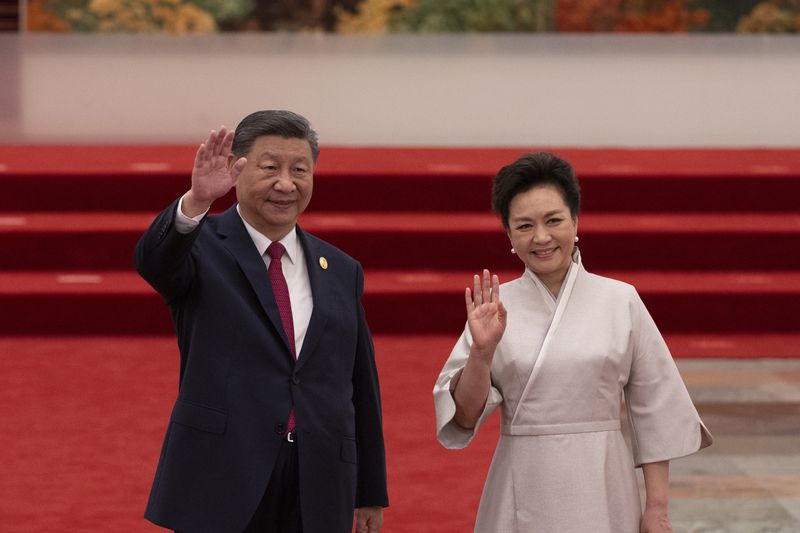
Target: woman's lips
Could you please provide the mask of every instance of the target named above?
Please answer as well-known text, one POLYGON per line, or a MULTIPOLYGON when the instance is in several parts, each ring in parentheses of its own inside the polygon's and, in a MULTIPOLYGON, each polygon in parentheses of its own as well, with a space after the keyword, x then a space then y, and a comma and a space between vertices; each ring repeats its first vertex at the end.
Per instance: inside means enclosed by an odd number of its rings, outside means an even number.
POLYGON ((537 257, 540 258, 547 258, 552 256, 555 252, 557 248, 546 248, 548 249, 537 250, 533 250, 531 253, 537 257))

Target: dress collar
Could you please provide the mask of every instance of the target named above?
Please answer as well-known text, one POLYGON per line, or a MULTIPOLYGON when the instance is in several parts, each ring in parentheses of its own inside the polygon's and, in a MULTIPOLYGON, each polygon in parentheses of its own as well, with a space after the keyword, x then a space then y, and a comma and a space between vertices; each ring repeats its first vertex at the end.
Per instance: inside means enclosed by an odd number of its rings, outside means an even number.
MULTIPOLYGON (((524 275, 530 279, 540 290, 545 295, 549 296, 550 300, 554 302, 558 302, 558 297, 554 296, 540 279, 533 271, 526 267, 524 275)), ((565 282, 569 277, 570 273, 573 268, 580 268, 582 264, 580 253, 577 246, 575 246, 572 253, 572 260, 566 273, 564 278, 565 282)), ((563 282, 561 289, 559 292, 559 298, 563 291, 563 282)))

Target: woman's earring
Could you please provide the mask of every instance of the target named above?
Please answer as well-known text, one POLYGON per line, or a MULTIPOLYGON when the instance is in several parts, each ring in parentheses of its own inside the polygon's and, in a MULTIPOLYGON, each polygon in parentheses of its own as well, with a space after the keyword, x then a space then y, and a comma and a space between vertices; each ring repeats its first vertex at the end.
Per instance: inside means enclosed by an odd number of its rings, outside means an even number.
POLYGON ((514 248, 512 246, 511 251, 511 253, 514 254, 516 253, 514 248))
POLYGON ((579 241, 579 237, 577 236, 575 236, 574 241, 575 242, 577 243, 579 241))

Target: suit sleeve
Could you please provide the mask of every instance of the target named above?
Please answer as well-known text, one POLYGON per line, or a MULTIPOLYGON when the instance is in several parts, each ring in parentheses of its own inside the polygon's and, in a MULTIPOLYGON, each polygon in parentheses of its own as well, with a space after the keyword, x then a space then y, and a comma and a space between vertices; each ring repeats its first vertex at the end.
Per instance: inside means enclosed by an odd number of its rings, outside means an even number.
POLYGON ((358 301, 358 335, 353 376, 353 399, 356 416, 356 432, 358 455, 358 474, 356 500, 356 507, 388 506, 388 500, 384 441, 383 437, 380 392, 374 347, 361 302, 364 281, 362 267, 357 265, 356 294, 358 301))
POLYGON ((189 233, 178 233, 175 224, 176 211, 180 200, 176 201, 158 215, 139 240, 135 249, 134 260, 136 271, 169 303, 184 295, 191 284, 195 270, 195 261, 192 255, 192 248, 205 218, 199 226, 189 233))

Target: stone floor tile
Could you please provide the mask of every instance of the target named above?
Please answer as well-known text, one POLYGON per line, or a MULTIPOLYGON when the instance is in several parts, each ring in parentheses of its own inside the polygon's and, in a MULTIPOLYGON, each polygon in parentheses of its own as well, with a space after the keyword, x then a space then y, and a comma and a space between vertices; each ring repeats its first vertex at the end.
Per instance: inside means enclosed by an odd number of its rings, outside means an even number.
POLYGON ((732 456, 729 458, 739 471, 752 476, 770 476, 781 475, 794 476, 800 491, 800 455, 791 454, 787 455, 764 454, 762 455, 754 455, 732 456))
POLYGON ((712 498, 676 498, 672 497, 670 503, 670 515, 674 523, 685 523, 689 524, 704 523, 724 525, 750 523, 772 524, 782 527, 793 525, 800 526, 799 522, 790 514, 786 508, 773 498, 734 498, 730 497, 712 498))
MULTIPOLYGON (((778 498, 777 500, 796 521, 800 524, 800 498, 778 498)), ((800 528, 797 530, 800 531, 800 528)))
POLYGON ((794 524, 780 524, 772 522, 763 522, 747 521, 734 524, 723 522, 702 521, 702 522, 685 523, 681 522, 673 522, 673 533, 798 533, 798 526, 794 524))

